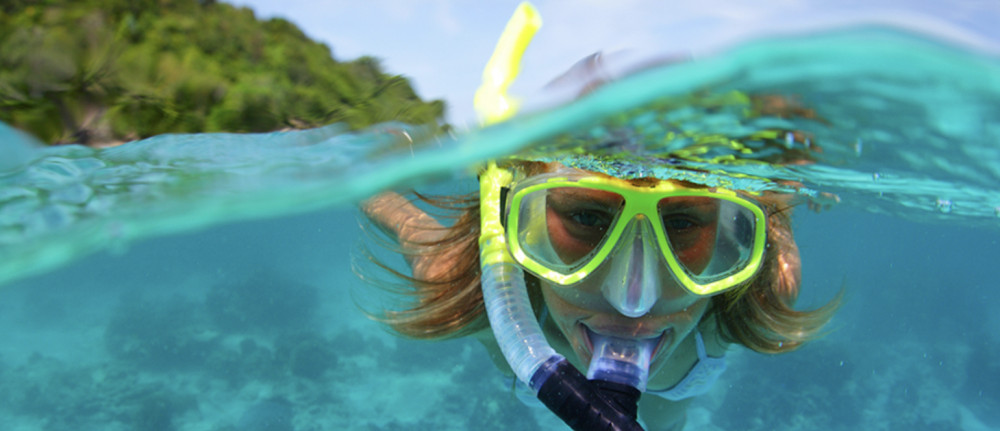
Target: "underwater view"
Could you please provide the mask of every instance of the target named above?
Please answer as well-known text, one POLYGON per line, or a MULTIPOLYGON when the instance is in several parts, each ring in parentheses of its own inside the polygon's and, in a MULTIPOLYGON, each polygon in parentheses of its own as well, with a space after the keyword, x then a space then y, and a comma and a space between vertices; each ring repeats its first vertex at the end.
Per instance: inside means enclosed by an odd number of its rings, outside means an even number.
MULTIPOLYGON (((624 147, 655 141, 671 148, 673 157, 636 174, 755 192, 768 191, 791 194, 795 204, 792 225, 802 260, 802 289, 795 309, 816 309, 843 292, 844 302, 821 338, 787 354, 763 355, 735 345, 727 350, 728 369, 708 393, 697 398, 688 410, 686 430, 1000 430, 1000 285, 1000 56, 941 39, 888 26, 849 27, 806 36, 756 39, 710 57, 646 68, 567 103, 528 112, 495 126, 442 132, 391 120, 359 129, 341 123, 282 132, 162 134, 102 149, 79 145, 44 146, 25 132, 0 124, 0 430, 532 430, 569 429, 549 411, 523 404, 477 340, 417 341, 394 335, 368 315, 397 305, 398 299, 372 286, 370 253, 401 272, 405 261, 389 251, 356 206, 383 189, 457 195, 477 191, 476 171, 485 161, 516 153, 559 162, 615 124, 634 130, 624 147)), ((596 160, 587 170, 612 169, 596 160)))

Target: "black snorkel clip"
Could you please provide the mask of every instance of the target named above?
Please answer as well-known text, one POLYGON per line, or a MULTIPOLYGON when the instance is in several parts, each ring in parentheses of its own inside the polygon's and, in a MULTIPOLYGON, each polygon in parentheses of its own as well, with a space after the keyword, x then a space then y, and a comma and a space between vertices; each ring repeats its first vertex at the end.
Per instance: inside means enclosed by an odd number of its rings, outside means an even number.
POLYGON ((584 375, 565 359, 553 357, 541 365, 532 379, 531 386, 536 388, 537 380, 541 380, 537 395, 540 401, 575 431, 639 431, 643 430, 637 419, 638 401, 642 393, 638 389, 625 384, 600 380, 588 380, 584 375))

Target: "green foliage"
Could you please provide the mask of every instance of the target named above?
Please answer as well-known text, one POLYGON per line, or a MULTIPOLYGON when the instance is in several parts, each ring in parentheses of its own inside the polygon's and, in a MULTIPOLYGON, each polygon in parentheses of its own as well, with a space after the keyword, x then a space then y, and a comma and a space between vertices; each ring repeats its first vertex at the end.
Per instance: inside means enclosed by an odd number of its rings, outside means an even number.
POLYGON ((443 101, 425 102, 418 97, 405 77, 385 74, 376 58, 364 57, 348 62, 336 62, 327 46, 310 40, 296 27, 284 19, 257 20, 251 10, 209 0, 5 0, 0 7, 0 120, 30 132, 48 142, 103 143, 177 132, 261 132, 289 128, 307 128, 341 121, 357 129, 385 121, 440 125, 444 111, 443 101))

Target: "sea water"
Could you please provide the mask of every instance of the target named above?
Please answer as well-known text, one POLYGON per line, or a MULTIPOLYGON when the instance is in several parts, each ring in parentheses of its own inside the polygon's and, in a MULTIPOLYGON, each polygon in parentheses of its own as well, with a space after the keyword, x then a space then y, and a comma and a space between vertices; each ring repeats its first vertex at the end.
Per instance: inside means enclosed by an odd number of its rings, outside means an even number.
MULTIPOLYGON (((562 426, 549 413, 522 406, 479 346, 472 341, 416 342, 392 337, 362 313, 395 304, 355 276, 352 263, 365 267, 362 243, 399 266, 367 238, 354 205, 379 190, 414 186, 447 194, 473 191, 476 164, 656 100, 710 89, 795 97, 825 121, 787 120, 811 140, 789 139, 788 146, 814 155, 816 163, 784 166, 745 165, 724 167, 744 188, 781 189, 800 196, 793 223, 803 262, 802 310, 819 306, 843 289, 847 296, 826 337, 786 355, 765 356, 732 347, 729 369, 713 390, 693 403, 688 429, 843 429, 986 430, 1000 427, 1000 320, 997 316, 1000 227, 1000 63, 993 55, 886 29, 855 29, 817 36, 758 41, 719 56, 642 73, 604 87, 574 104, 528 115, 488 129, 431 137, 419 128, 389 123, 353 133, 337 125, 311 130, 257 135, 164 135, 103 150, 74 146, 42 148, 11 128, 0 124, 0 422, 3 429, 207 429, 549 429, 562 426)), ((693 125, 707 130, 721 124, 704 114, 693 125)))

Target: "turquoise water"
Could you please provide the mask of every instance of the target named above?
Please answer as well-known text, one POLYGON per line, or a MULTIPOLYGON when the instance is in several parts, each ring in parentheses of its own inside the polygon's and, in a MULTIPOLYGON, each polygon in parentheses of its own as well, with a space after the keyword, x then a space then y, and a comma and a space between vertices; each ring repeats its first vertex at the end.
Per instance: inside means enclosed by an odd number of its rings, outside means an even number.
POLYGON ((723 95, 733 91, 794 97, 823 119, 747 118, 725 110, 676 109, 661 113, 688 129, 738 137, 766 127, 807 131, 811 139, 780 139, 778 148, 761 143, 751 158, 788 150, 810 155, 816 163, 778 167, 754 164, 711 166, 694 159, 673 160, 673 164, 702 171, 652 171, 659 176, 687 175, 686 180, 795 192, 803 202, 832 207, 816 214, 800 206, 794 220, 804 267, 803 308, 819 305, 846 285, 849 299, 829 336, 794 353, 771 358, 732 348, 730 369, 712 393, 696 401, 689 415, 690 429, 997 429, 1000 425, 1000 332, 995 262, 1000 261, 1000 65, 997 57, 886 29, 856 29, 818 36, 758 41, 719 56, 649 71, 607 86, 576 103, 482 130, 428 139, 416 128, 391 123, 352 134, 337 126, 262 135, 166 135, 103 150, 76 147, 40 148, 5 126, 0 126, 0 249, 0 414, 6 429, 549 429, 554 423, 547 413, 531 411, 514 400, 490 362, 473 342, 422 343, 391 338, 357 309, 386 303, 351 272, 352 257, 364 239, 353 203, 383 188, 419 184, 430 190, 458 193, 474 190, 472 166, 485 159, 524 150, 530 143, 569 131, 586 130, 610 115, 697 92, 723 95))

